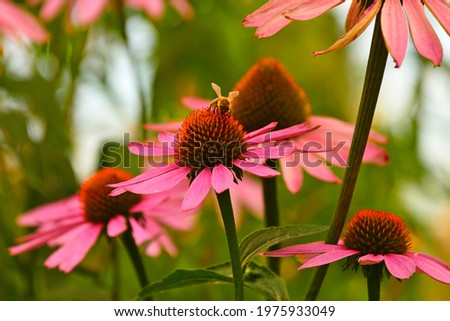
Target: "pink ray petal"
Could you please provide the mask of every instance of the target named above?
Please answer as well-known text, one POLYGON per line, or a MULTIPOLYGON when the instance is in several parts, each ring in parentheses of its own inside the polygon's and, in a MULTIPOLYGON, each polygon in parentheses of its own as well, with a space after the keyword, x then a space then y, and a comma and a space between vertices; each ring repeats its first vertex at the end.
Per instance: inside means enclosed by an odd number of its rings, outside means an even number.
POLYGON ((341 179, 334 174, 324 161, 323 161, 315 154, 311 153, 306 155, 302 154, 301 163, 302 161, 302 168, 312 176, 324 181, 332 183, 340 183, 341 179))
POLYGON ((176 121, 178 122, 173 122, 161 124, 151 123, 145 124, 144 127, 149 130, 160 131, 169 131, 174 132, 178 131, 181 126, 183 122, 181 121, 176 121))
POLYGON ((449 1, 441 0, 424 0, 424 2, 428 8, 440 23, 449 36, 450 34, 450 3, 449 1))
POLYGON ((283 14, 290 19, 299 20, 309 20, 314 18, 345 2, 345 0, 317 0, 313 1, 309 0, 299 0, 294 2, 296 3, 288 8, 283 14))
POLYGON ((195 208, 201 204, 207 195, 211 187, 211 183, 212 175, 210 168, 204 168, 197 176, 192 182, 186 194, 182 204, 182 210, 185 211, 195 208))
POLYGON ((109 221, 106 228, 107 235, 110 237, 115 237, 123 233, 127 228, 127 222, 124 216, 120 215, 117 215, 109 221))
POLYGON ((411 0, 402 2, 408 17, 410 30, 415 47, 420 54, 431 61, 435 66, 439 66, 442 62, 443 52, 442 46, 433 28, 426 17, 421 0, 411 0))
POLYGON ((272 132, 258 135, 246 140, 247 144, 256 144, 260 143, 271 142, 293 137, 308 133, 318 128, 319 127, 310 128, 306 122, 301 124, 295 125, 284 129, 273 131, 272 132))
POLYGON ((127 0, 127 4, 134 7, 144 10, 151 18, 156 19, 160 19, 162 18, 164 14, 165 8, 164 0, 154 0, 150 1, 146 0, 127 0))
POLYGON ((358 263, 361 265, 372 265, 377 264, 383 261, 385 256, 381 255, 368 254, 363 256, 362 256, 358 259, 358 263))
POLYGON ((408 256, 400 254, 385 254, 384 259, 385 263, 388 270, 393 276, 399 279, 406 279, 410 277, 414 273, 416 269, 416 265, 413 260, 411 260, 408 256))
POLYGON ((377 164, 375 165, 382 166, 386 165, 389 161, 389 156, 385 149, 382 148, 376 145, 373 145, 369 143, 366 147, 363 157, 363 162, 366 163, 377 164))
POLYGON ((271 0, 250 14, 244 19, 243 24, 246 27, 257 27, 262 25, 269 21, 273 17, 276 15, 281 15, 281 12, 285 11, 289 7, 291 3, 290 1, 282 0, 271 0))
POLYGON ((183 97, 181 100, 182 104, 189 108, 193 110, 196 110, 207 107, 209 106, 212 100, 212 99, 209 100, 207 99, 195 97, 187 96, 188 97, 183 97))
POLYGON ((80 263, 87 253, 95 243, 99 236, 103 228, 102 224, 85 224, 78 234, 63 245, 51 255, 47 259, 44 264, 47 268, 52 268, 59 266, 60 270, 67 273, 71 271, 74 267, 80 263))
POLYGON ((277 171, 271 168, 261 164, 257 164, 253 162, 249 162, 240 160, 235 160, 233 163, 240 168, 245 171, 261 177, 266 177, 266 178, 280 175, 281 174, 277 171))
POLYGON ((375 0, 372 5, 364 11, 364 12, 361 16, 359 21, 354 25, 354 27, 347 32, 341 37, 331 46, 327 49, 322 51, 317 51, 313 52, 314 56, 331 52, 342 48, 350 43, 362 34, 372 21, 375 17, 379 11, 383 3, 383 0, 375 0))
POLYGON ((212 171, 212 186, 216 193, 221 193, 229 189, 231 185, 232 185, 234 180, 234 176, 231 170, 220 163, 219 165, 214 167, 212 171))
POLYGON ((289 246, 284 248, 268 252, 263 253, 262 256, 280 257, 284 257, 297 255, 302 254, 311 254, 327 252, 349 250, 344 247, 345 246, 333 244, 326 244, 321 241, 316 242, 305 244, 301 244, 289 246))
POLYGON ((346 20, 345 25, 345 30, 346 32, 353 28, 360 18, 360 14, 362 13, 362 8, 363 2, 355 0, 352 0, 346 20))
POLYGON ((443 262, 433 257, 419 253, 408 252, 406 255, 412 260, 413 260, 417 268, 432 278, 438 281, 446 284, 450 284, 450 267, 443 262))
POLYGON ((408 43, 408 29, 406 17, 401 4, 399 0, 385 0, 381 13, 381 27, 387 48, 396 63, 396 68, 400 67, 406 54, 408 43))
POLYGON ((296 149, 291 142, 281 142, 283 143, 275 147, 257 148, 249 150, 242 154, 243 157, 253 159, 276 159, 280 158, 285 157, 293 153, 296 149))
POLYGON ((264 210, 263 194, 262 187, 260 183, 246 176, 237 184, 233 184, 230 190, 231 192, 231 197, 233 204, 233 209, 235 209, 235 215, 237 210, 241 207, 246 207, 254 214, 258 217, 262 217, 264 210))
POLYGON ((261 128, 251 132, 245 135, 245 139, 247 140, 260 136, 269 132, 277 126, 277 122, 273 122, 261 128))
POLYGON ((146 228, 144 221, 143 223, 137 221, 134 217, 130 217, 129 220, 132 231, 132 234, 135 241, 137 245, 141 245, 144 242, 154 237, 153 233, 149 231, 150 230, 146 228))
POLYGON ((141 156, 170 156, 175 155, 175 151, 173 147, 173 143, 159 145, 154 142, 150 141, 145 143, 137 142, 133 142, 128 144, 128 148, 131 153, 141 156))
POLYGON ((49 0, 45 1, 41 9, 40 14, 41 18, 45 20, 45 21, 49 21, 55 18, 59 13, 66 2, 65 0, 49 0))
POLYGON ((260 39, 261 38, 269 37, 275 34, 286 26, 292 22, 293 21, 280 14, 277 14, 256 29, 255 35, 260 39))
POLYGON ((283 179, 288 189, 292 194, 296 194, 300 189, 302 185, 303 181, 303 172, 298 159, 299 155, 292 154, 280 160, 281 171, 283 179))
POLYGON ((192 7, 187 0, 170 0, 170 1, 172 5, 179 14, 185 19, 189 19, 193 17, 194 13, 194 11, 192 7))
POLYGON ((338 250, 333 250, 320 255, 316 256, 312 258, 300 267, 297 269, 299 270, 328 264, 339 260, 359 253, 359 251, 346 249, 336 249, 338 250))
MULTIPOLYGON (((175 140, 176 134, 167 131, 163 131, 158 134, 158 140, 162 143, 169 143, 173 144, 175 140)), ((174 145, 169 145, 172 146, 174 145)))
POLYGON ((76 18, 74 19, 76 24, 78 24, 81 26, 88 26, 95 22, 98 19, 108 3, 108 0, 78 0, 74 8, 74 11, 76 18))

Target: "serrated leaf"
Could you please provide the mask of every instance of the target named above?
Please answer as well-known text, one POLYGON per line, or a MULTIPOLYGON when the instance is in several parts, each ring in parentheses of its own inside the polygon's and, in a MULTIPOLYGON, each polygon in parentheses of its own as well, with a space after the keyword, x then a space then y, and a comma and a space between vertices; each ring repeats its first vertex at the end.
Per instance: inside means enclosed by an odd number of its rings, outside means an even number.
MULTIPOLYGON (((143 288, 140 293, 138 299, 144 299, 147 297, 184 287, 205 284, 226 284, 233 285, 232 272, 230 262, 219 265, 203 269, 191 270, 177 270, 170 274, 160 281, 151 284, 143 288)), ((283 279, 266 268, 255 263, 251 263, 248 267, 244 276, 245 286, 254 290, 264 295, 267 299, 274 300, 289 300, 286 285, 283 279)))
POLYGON ((280 242, 291 239, 314 234, 328 230, 328 226, 310 225, 289 225, 291 226, 271 227, 259 230, 258 230, 250 234, 240 243, 241 263, 243 268, 248 265, 256 255, 268 248, 280 242))

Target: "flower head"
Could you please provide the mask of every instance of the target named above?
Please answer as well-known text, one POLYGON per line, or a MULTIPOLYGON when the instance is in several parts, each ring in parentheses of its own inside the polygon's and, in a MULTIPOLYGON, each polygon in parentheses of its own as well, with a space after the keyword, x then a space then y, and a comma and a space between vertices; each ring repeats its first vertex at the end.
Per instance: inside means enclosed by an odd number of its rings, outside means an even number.
POLYGON ((99 171, 86 180, 82 185, 79 193, 66 199, 38 207, 18 217, 18 223, 23 226, 38 226, 37 231, 18 240, 23 243, 9 248, 10 255, 16 255, 45 245, 60 246, 44 263, 49 268, 59 267, 63 272, 69 272, 80 263, 97 240, 104 230, 109 237, 116 237, 131 227, 135 242, 140 244, 146 241, 150 241, 147 253, 153 256, 158 254, 161 248, 166 248, 171 255, 176 254, 176 249, 165 231, 164 226, 183 230, 190 226, 189 219, 189 213, 181 213, 178 209, 177 222, 161 219, 167 214, 176 211, 171 203, 178 194, 173 190, 174 194, 162 193, 145 197, 126 192, 118 197, 112 197, 108 195, 112 189, 105 185, 115 183, 131 178, 130 174, 122 170, 113 168, 107 168, 99 171))
MULTIPOLYGON (((266 126, 250 132, 245 131, 243 127, 222 104, 214 100, 209 106, 196 110, 184 120, 177 134, 166 132, 161 132, 158 137, 160 142, 165 143, 161 146, 152 144, 132 143, 128 146, 131 152, 142 156, 174 156, 174 162, 159 168, 148 171, 128 181, 109 185, 116 188, 111 195, 119 195, 127 191, 140 194, 148 194, 166 190, 188 177, 191 183, 185 197, 182 208, 187 210, 197 206, 203 201, 211 187, 219 194, 230 188, 232 184, 241 180, 244 171, 263 177, 272 177, 280 173, 262 164, 267 159, 276 159, 292 153, 295 148, 283 141, 287 138, 304 134, 316 128, 309 128, 307 124, 301 124, 275 131, 271 131, 278 125, 275 121, 266 126)), ((234 98, 237 94, 232 94, 227 99, 234 98)))
MULTIPOLYGON (((425 14, 424 5, 428 8, 449 35, 450 33, 450 3, 446 0, 352 0, 346 23, 346 33, 326 50, 313 52, 315 55, 327 53, 344 47, 362 34, 379 12, 381 12, 381 26, 386 46, 395 62, 397 67, 401 67, 408 45, 408 24, 414 45, 420 54, 431 61, 436 67, 442 63, 443 50, 440 42, 425 14)), ((245 18, 243 26, 252 27, 257 27, 256 33, 258 37, 267 37, 272 35, 294 20, 310 20, 346 1, 340 0, 320 0, 314 1, 296 0, 292 1, 280 0, 272 0, 245 18)))
POLYGON ((337 245, 318 242, 291 246, 270 252, 263 255, 279 257, 299 255, 305 255, 306 261, 298 270, 327 264, 347 257, 346 267, 352 267, 356 270, 360 264, 364 267, 379 264, 384 264, 388 273, 399 279, 407 279, 415 272, 422 272, 443 283, 450 284, 450 267, 438 259, 423 253, 410 251, 411 241, 409 233, 401 218, 391 213, 373 210, 362 210, 355 214, 349 222, 343 238, 337 245))

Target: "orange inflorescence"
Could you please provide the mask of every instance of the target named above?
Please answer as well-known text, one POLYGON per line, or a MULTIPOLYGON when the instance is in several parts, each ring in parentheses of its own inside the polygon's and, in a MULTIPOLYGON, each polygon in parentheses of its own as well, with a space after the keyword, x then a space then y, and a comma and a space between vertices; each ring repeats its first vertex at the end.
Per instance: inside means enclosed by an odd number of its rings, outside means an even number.
POLYGON ((305 91, 299 86, 295 80, 279 62, 272 58, 265 58, 258 61, 244 76, 235 86, 234 90, 239 91, 239 95, 233 102, 231 107, 233 116, 242 123, 247 131, 253 131, 262 127, 274 121, 278 122, 278 129, 286 128, 306 121, 311 112, 310 103, 305 91))
POLYGON ((133 178, 128 172, 114 168, 105 168, 97 172, 85 181, 82 185, 80 191, 80 199, 84 207, 84 214, 87 221, 99 223, 107 223, 110 219, 119 214, 127 216, 129 215, 129 209, 141 200, 141 196, 127 192, 118 196, 112 197, 109 194, 113 188, 107 186, 107 185, 124 181, 133 178))
POLYGON ((368 254, 401 254, 406 252, 410 248, 411 240, 410 234, 407 229, 401 218, 393 214, 386 212, 374 210, 362 210, 355 214, 348 223, 344 239, 344 243, 348 248, 360 251, 363 255, 368 254))
POLYGON ((244 137, 246 133, 241 124, 232 116, 228 113, 223 113, 221 110, 213 108, 205 108, 196 111, 189 115, 184 121, 178 133, 175 143, 175 147, 178 159, 183 165, 190 167, 198 171, 207 167, 211 168, 219 164, 222 164, 230 168, 234 166, 232 162, 246 149, 244 137))

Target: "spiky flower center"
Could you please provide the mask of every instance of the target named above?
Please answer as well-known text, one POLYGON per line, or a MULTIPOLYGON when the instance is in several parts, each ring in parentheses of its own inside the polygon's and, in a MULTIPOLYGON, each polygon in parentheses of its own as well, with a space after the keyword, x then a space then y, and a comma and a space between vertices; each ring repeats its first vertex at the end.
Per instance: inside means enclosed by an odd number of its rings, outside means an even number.
POLYGON ((212 168, 220 164, 234 170, 233 161, 237 159, 246 149, 245 137, 246 133, 241 124, 228 112, 224 112, 218 108, 212 108, 208 107, 194 112, 185 119, 177 135, 175 142, 175 150, 179 162, 184 166, 192 168, 191 177, 195 177, 199 172, 205 168, 212 168))
POLYGON ((84 214, 87 221, 98 223, 107 223, 109 220, 117 215, 129 216, 129 209, 141 200, 141 196, 133 193, 127 192, 118 196, 111 197, 109 194, 113 188, 107 186, 107 185, 121 182, 133 178, 130 174, 122 170, 114 168, 105 168, 97 172, 85 181, 80 188, 80 199, 84 209, 84 214))
POLYGON ((349 222, 345 234, 344 240, 345 246, 351 249, 360 251, 362 255, 369 254, 404 254, 410 247, 411 240, 410 235, 402 219, 395 215, 387 212, 372 210, 362 210, 355 214, 349 222))
POLYGON ((311 112, 310 103, 305 91, 297 84, 295 80, 277 60, 270 58, 262 59, 250 69, 237 84, 234 89, 239 91, 239 96, 234 100, 231 108, 233 116, 244 125, 245 130, 249 131, 253 131, 266 125, 274 121, 278 122, 277 129, 283 129, 306 121, 311 112))

